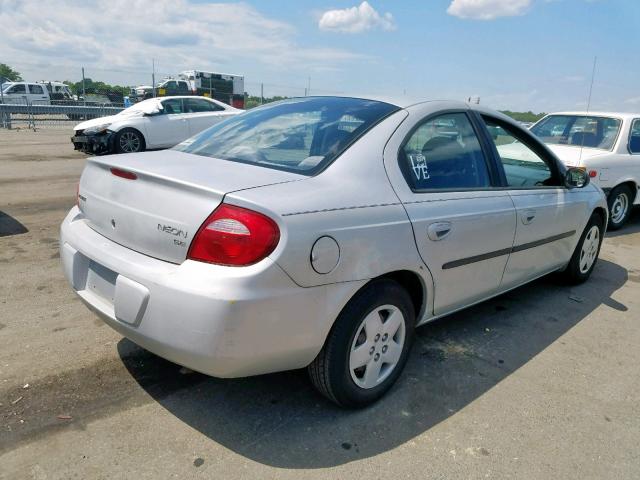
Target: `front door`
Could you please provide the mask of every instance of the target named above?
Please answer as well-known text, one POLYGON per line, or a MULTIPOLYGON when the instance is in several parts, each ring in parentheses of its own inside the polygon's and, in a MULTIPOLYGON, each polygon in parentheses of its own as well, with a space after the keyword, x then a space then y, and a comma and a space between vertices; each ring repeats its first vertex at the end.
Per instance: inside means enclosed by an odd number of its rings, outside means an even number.
POLYGON ((399 150, 388 146, 385 152, 385 162, 391 169, 394 155, 404 176, 399 179, 391 179, 412 223, 417 247, 434 280, 434 315, 441 315, 481 300, 497 293, 513 242, 516 225, 515 209, 508 192, 493 187, 497 181, 495 170, 490 163, 490 154, 481 147, 474 127, 466 110, 426 116, 412 126, 406 122, 396 134, 404 136, 399 150))
POLYGON ((507 289, 564 266, 569 260, 582 231, 581 219, 588 218, 588 193, 581 189, 567 189, 555 160, 533 140, 499 119, 483 114, 482 119, 491 135, 497 157, 503 168, 506 179, 507 190, 513 201, 517 215, 517 226, 513 249, 506 268, 503 281, 503 288, 507 289))
POLYGON ((179 98, 172 98, 161 101, 163 108, 162 113, 146 117, 145 127, 147 132, 146 139, 148 149, 171 147, 191 136, 188 127, 187 116, 184 111, 183 99, 179 98))

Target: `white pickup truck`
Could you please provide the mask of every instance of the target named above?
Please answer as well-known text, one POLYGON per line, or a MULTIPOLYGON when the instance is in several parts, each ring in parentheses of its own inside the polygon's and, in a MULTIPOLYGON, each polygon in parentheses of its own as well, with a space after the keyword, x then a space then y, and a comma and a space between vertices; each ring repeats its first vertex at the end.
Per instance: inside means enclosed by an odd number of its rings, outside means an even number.
POLYGON ((49 93, 45 85, 31 82, 7 82, 2 85, 2 94, 0 97, 0 101, 7 104, 33 104, 48 105, 51 103, 49 93))
POLYGON ((0 101, 7 104, 23 104, 50 105, 52 100, 69 101, 73 100, 73 96, 68 85, 61 82, 52 82, 48 81, 36 82, 27 82, 21 81, 19 82, 7 82, 2 84, 2 94, 0 97, 0 101))
POLYGON ((584 112, 561 112, 547 115, 530 128, 531 132, 540 138, 563 162, 566 166, 581 167, 587 170, 592 182, 602 188, 607 195, 610 214, 608 226, 610 230, 615 230, 623 226, 629 218, 632 206, 640 204, 640 195, 638 191, 640 187, 640 113, 584 112))

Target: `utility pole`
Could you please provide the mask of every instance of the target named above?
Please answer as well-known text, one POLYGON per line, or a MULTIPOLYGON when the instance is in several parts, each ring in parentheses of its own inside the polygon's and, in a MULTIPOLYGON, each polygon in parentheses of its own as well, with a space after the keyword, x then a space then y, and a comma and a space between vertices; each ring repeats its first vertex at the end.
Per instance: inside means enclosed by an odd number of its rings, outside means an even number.
POLYGON ((156 91, 155 72, 155 59, 152 59, 152 94, 155 99, 156 96, 156 91))
POLYGON ((309 75, 308 80, 305 96, 310 95, 311 95, 311 90, 310 88, 311 80, 309 75))
POLYGON ((264 102, 264 90, 263 86, 264 87, 263 83, 261 83, 261 106, 264 102))
POLYGON ((85 76, 84 67, 82 67, 82 92, 84 104, 86 107, 86 100, 85 83, 85 76))

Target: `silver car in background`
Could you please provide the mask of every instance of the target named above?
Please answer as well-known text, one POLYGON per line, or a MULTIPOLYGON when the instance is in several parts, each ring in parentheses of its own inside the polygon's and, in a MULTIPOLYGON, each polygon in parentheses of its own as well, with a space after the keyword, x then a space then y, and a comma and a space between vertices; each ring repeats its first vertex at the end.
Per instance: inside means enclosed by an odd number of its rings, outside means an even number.
POLYGON ((61 226, 61 257, 66 277, 82 300, 115 330, 145 348, 176 363, 217 377, 237 377, 308 367, 312 383, 327 397, 342 406, 363 406, 381 397, 399 377, 408 357, 415 327, 559 270, 570 283, 586 281, 594 267, 607 221, 607 206, 602 190, 590 184, 584 169, 565 168, 541 142, 506 116, 475 105, 453 102, 383 101, 369 98, 307 97, 267 105, 231 118, 166 151, 90 158, 79 182, 78 205, 71 210, 61 226))

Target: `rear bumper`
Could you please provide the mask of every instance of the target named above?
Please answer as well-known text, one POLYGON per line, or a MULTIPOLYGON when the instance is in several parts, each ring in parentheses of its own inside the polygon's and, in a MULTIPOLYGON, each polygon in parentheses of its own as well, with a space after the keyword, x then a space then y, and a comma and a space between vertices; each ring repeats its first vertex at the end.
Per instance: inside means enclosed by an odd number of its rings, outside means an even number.
POLYGON ((113 148, 114 132, 107 132, 99 135, 76 135, 71 137, 71 141, 74 146, 74 149, 90 154, 98 155, 112 152, 113 148))
POLYGON ((299 287, 273 262, 268 258, 253 266, 240 268, 216 266, 188 260, 178 265, 155 259, 116 244, 91 229, 75 206, 62 223, 60 247, 65 276, 84 303, 114 329, 142 347, 162 357, 195 370, 218 377, 239 377, 305 367, 313 360, 321 348, 333 321, 346 302, 364 282, 354 282, 307 288, 299 287))

